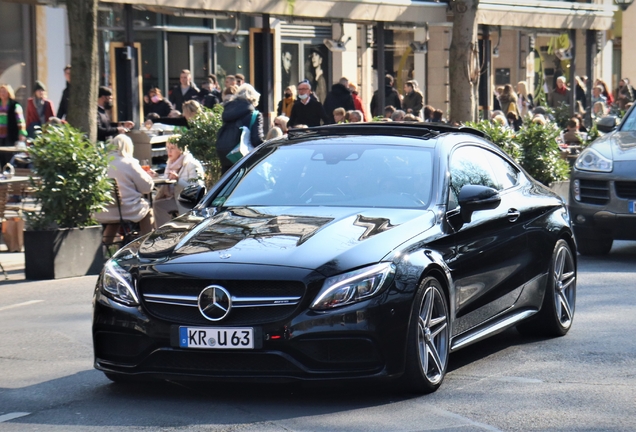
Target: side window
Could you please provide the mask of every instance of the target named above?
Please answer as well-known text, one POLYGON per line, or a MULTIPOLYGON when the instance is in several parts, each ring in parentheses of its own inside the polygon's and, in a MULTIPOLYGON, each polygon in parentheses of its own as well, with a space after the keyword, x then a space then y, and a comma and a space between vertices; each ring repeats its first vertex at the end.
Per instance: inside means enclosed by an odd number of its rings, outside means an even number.
POLYGON ((450 157, 450 181, 449 200, 447 209, 452 210, 458 206, 458 198, 461 188, 465 185, 481 185, 501 190, 502 188, 488 160, 488 151, 478 147, 468 146, 457 148, 450 157))
POLYGON ((499 184, 501 185, 501 189, 507 189, 516 186, 519 182, 519 171, 507 161, 496 154, 488 152, 488 160, 493 169, 499 184))

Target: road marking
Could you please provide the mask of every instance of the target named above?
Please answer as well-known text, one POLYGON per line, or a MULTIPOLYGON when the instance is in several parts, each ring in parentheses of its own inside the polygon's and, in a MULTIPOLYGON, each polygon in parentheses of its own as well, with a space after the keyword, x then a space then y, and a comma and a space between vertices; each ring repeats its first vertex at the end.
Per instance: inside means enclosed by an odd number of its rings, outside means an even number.
POLYGON ((30 413, 26 412, 13 412, 15 413, 11 413, 0 416, 0 423, 9 421, 18 418, 30 415, 30 413))
POLYGON ((32 300, 30 301, 2 307, 0 307, 0 311, 8 310, 11 309, 23 306, 26 306, 39 303, 45 301, 43 300, 32 300))

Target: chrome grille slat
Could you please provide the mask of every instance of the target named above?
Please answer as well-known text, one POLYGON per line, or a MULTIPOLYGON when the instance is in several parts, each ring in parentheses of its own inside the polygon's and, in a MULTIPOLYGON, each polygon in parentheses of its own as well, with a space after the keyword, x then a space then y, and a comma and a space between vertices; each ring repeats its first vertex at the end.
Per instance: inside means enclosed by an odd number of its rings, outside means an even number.
POLYGON ((138 288, 142 303, 149 314, 172 323, 183 325, 209 325, 209 321, 201 313, 198 307, 199 294, 209 285, 220 285, 228 291, 232 300, 232 310, 219 324, 228 326, 255 325, 280 321, 288 318, 296 311, 304 297, 306 288, 302 281, 276 280, 237 280, 172 277, 141 277, 138 288))

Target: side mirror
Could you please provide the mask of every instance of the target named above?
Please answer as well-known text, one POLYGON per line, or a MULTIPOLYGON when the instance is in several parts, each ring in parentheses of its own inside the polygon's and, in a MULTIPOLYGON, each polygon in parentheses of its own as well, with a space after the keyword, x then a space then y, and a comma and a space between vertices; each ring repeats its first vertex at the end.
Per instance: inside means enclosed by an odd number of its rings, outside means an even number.
POLYGON ((476 211, 494 209, 498 207, 501 201, 498 191, 489 187, 478 185, 464 185, 460 191, 458 201, 461 211, 462 219, 467 223, 471 222, 472 213, 476 211))
POLYGON ((188 209, 192 209, 202 200, 206 193, 206 187, 199 184, 193 184, 184 188, 180 194, 178 198, 179 203, 184 207, 188 209))
POLYGON ((617 124, 617 117, 613 116, 607 116, 597 120, 599 121, 595 124, 597 125, 597 129, 601 132, 607 133, 611 132, 616 128, 617 124))

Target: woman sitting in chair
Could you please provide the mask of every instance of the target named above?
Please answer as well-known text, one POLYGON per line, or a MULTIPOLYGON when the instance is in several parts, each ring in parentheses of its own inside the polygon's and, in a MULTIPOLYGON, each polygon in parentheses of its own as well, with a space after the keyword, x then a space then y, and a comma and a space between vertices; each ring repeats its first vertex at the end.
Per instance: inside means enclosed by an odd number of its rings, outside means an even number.
POLYGON ((150 194, 153 188, 152 176, 142 169, 137 159, 133 158, 133 142, 129 137, 123 134, 119 134, 111 141, 114 148, 112 155, 114 159, 110 162, 108 176, 115 180, 119 191, 120 203, 114 202, 107 205, 105 210, 96 214, 95 219, 99 222, 106 225, 103 235, 104 243, 110 243, 117 242, 121 221, 139 223, 139 234, 143 235, 152 232, 155 226, 153 213, 148 201, 143 198, 143 194, 150 194))
POLYGON ((177 146, 174 141, 179 136, 173 136, 166 144, 166 149, 168 156, 167 164, 165 170, 165 178, 169 180, 173 180, 177 183, 162 185, 159 189, 155 197, 153 207, 157 222, 157 226, 161 226, 172 219, 177 215, 186 211, 186 208, 179 208, 177 199, 182 190, 187 186, 196 182, 200 182, 204 175, 203 168, 200 162, 193 157, 188 151, 184 151, 177 146))

